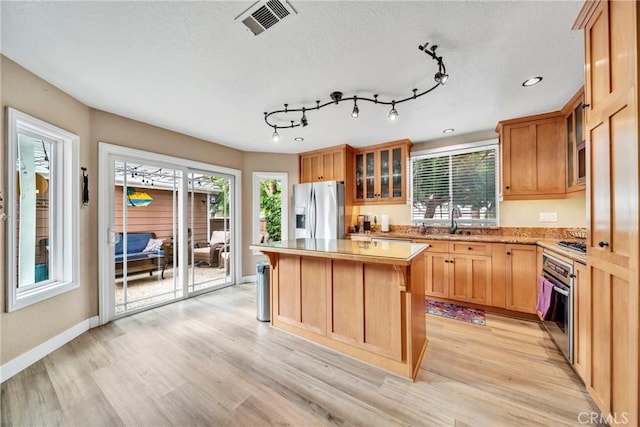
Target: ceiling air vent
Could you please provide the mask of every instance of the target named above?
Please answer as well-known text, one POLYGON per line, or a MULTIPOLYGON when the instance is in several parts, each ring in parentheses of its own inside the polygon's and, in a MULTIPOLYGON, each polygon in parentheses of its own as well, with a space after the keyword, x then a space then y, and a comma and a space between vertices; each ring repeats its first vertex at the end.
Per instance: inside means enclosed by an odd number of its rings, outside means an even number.
POLYGON ((248 9, 235 19, 240 20, 255 36, 276 24, 289 15, 297 13, 290 4, 286 0, 282 1, 278 0, 262 0, 255 3, 248 9))

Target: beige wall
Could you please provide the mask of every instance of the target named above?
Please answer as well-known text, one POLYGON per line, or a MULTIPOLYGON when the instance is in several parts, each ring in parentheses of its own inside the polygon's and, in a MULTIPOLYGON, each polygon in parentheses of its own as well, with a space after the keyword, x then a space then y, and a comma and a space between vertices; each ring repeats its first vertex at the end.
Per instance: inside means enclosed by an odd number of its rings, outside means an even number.
POLYGON ((505 201, 500 203, 500 225, 504 227, 578 227, 582 228, 586 227, 586 200, 584 196, 580 197, 557 200, 512 201, 505 201), (539 213, 549 213, 556 212, 558 221, 556 222, 539 222, 539 213))
POLYGON ((253 191, 252 184, 252 172, 286 172, 288 175, 288 187, 286 196, 289 201, 289 220, 288 235, 291 239, 293 235, 292 213, 292 186, 298 182, 298 160, 297 155, 291 154, 278 154, 266 153, 246 152, 244 156, 244 168, 245 174, 243 178, 242 191, 242 204, 243 208, 242 217, 243 230, 242 243, 243 264, 242 269, 244 276, 254 275, 256 272, 256 262, 267 259, 260 255, 253 255, 253 252, 249 248, 252 238, 252 195, 253 191))
MULTIPOLYGON (((97 207, 95 203, 90 203, 88 207, 80 210, 79 220, 80 236, 80 288, 10 313, 3 312, 5 308, 6 284, 6 244, 0 245, 0 273, 2 285, 0 292, 0 304, 2 311, 0 315, 0 365, 5 363, 75 325, 97 314, 97 248, 96 237, 97 207)), ((89 108, 18 65, 4 56, 0 56, 1 92, 0 100, 2 109, 1 131, 3 147, 7 146, 4 115, 6 107, 11 107, 57 126, 80 136, 80 164, 88 168, 90 180, 90 194, 96 195, 97 162, 96 145, 90 138, 89 121, 90 112, 89 108)), ((6 154, 3 148, 0 161, 0 187, 6 192, 6 154)), ((0 231, 1 241, 6 242, 5 226, 1 226, 0 231)), ((79 170, 77 186, 81 185, 79 170)))
MULTIPOLYGON (((251 224, 251 175, 253 170, 288 172, 290 186, 297 181, 297 156, 291 155, 249 153, 195 138, 102 111, 91 109, 7 58, 0 55, 0 81, 2 110, 0 114, 0 131, 5 139, 4 120, 5 107, 9 106, 65 129, 80 136, 80 164, 88 168, 91 200, 88 206, 80 210, 80 288, 11 313, 4 313, 6 289, 4 288, 6 245, 0 245, 0 273, 2 277, 0 324, 0 365, 4 364, 85 320, 98 315, 98 208, 97 204, 98 142, 104 142, 201 162, 242 170, 242 220, 244 224, 251 224)), ((244 256, 243 275, 255 274, 255 260, 248 248, 251 233, 243 230, 244 236, 240 246, 244 256)), ((5 153, 2 149, 0 161, 0 186, 5 192, 6 166, 5 153)), ((0 227, 2 242, 6 240, 5 227, 0 227)))
POLYGON ((209 163, 241 170, 243 165, 243 155, 242 151, 153 126, 137 121, 98 110, 91 109, 91 140, 96 142, 103 142, 195 161, 209 163))

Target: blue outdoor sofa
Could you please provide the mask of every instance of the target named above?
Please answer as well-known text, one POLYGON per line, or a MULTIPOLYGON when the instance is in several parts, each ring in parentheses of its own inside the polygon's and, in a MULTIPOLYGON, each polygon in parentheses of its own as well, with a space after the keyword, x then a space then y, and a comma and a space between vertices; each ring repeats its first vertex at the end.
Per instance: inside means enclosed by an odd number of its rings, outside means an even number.
MULTIPOLYGON (((148 272, 151 276, 154 271, 159 271, 162 278, 164 278, 164 271, 167 263, 166 254, 163 243, 157 240, 155 241, 157 249, 148 250, 147 245, 151 239, 156 239, 156 234, 152 232, 130 232, 126 234, 127 238, 127 252, 126 256, 127 266, 127 276, 148 272)), ((115 277, 122 277, 124 268, 123 267, 125 258, 124 251, 124 240, 123 233, 119 233, 119 238, 118 242, 115 246, 115 277)))

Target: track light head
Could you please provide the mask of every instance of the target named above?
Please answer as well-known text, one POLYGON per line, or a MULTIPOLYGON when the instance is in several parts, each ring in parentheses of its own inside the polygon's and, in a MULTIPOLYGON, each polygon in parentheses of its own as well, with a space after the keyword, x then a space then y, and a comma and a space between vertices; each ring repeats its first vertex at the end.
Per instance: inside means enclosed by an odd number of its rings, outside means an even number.
POLYGON ((359 109, 357 105, 356 97, 354 95, 354 106, 351 115, 354 118, 358 118, 359 114, 359 109))
POLYGON ((302 110, 302 116, 300 122, 302 127, 306 127, 308 124, 308 120, 305 113, 306 109, 304 107, 302 110))
POLYGON ((438 71, 435 75, 434 77, 435 81, 443 85, 445 84, 448 79, 448 74, 438 71))
POLYGON ((389 120, 394 121, 396 121, 397 120, 399 116, 398 112, 395 107, 395 101, 392 101, 392 109, 389 111, 388 116, 389 120))
POLYGON ((278 142, 280 138, 279 134, 278 134, 276 126, 274 124, 274 133, 273 131, 272 138, 273 142, 278 142))

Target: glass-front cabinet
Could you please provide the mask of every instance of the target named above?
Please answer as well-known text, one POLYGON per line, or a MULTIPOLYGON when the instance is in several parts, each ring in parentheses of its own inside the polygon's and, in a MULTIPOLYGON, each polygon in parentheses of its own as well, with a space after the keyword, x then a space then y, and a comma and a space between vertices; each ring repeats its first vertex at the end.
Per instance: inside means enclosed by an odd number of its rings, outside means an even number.
POLYGON ((586 175, 585 138, 583 129, 584 119, 584 112, 583 108, 584 96, 584 88, 581 88, 565 106, 562 110, 565 115, 566 124, 567 174, 567 183, 566 192, 569 194, 574 193, 579 194, 585 191, 586 179, 586 175))
POLYGON ((355 162, 355 180, 354 203, 358 204, 375 203, 400 204, 406 202, 406 164, 411 144, 410 140, 401 140, 364 148, 356 151, 354 158, 355 162))

